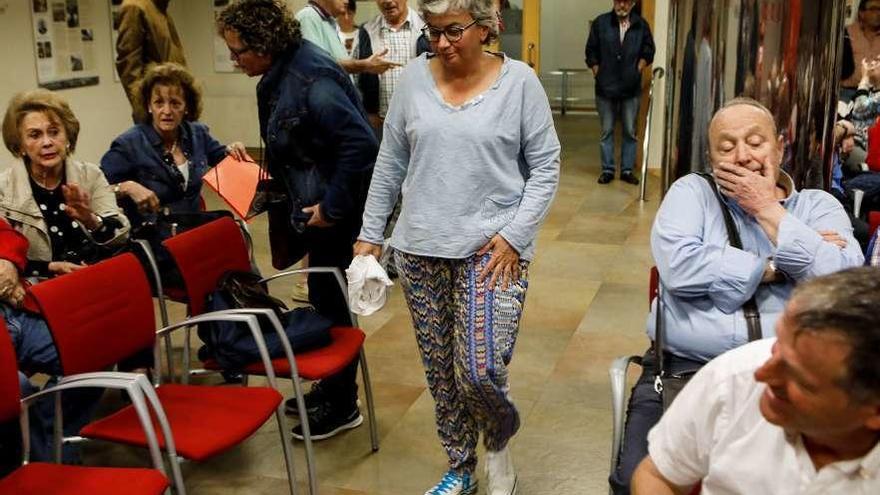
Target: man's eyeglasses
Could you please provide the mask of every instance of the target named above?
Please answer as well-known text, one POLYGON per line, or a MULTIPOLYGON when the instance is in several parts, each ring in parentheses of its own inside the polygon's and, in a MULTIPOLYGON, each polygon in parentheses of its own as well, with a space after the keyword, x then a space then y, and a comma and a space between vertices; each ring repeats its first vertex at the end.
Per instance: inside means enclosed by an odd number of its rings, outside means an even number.
POLYGON ((477 23, 477 20, 473 20, 472 22, 464 26, 455 25, 451 25, 441 29, 435 28, 429 25, 427 25, 422 29, 423 33, 430 42, 438 42, 442 33, 451 44, 461 40, 466 30, 477 23))
POLYGON ((237 49, 235 49, 230 46, 228 46, 231 56, 234 59, 238 59, 242 55, 252 50, 251 47, 247 46, 237 49))

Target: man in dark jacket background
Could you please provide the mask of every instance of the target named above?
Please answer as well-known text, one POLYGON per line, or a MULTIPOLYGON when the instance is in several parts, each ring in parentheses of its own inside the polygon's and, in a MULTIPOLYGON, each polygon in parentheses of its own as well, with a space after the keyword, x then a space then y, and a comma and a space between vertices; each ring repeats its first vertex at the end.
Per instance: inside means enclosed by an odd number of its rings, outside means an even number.
POLYGON ((134 102, 133 97, 134 85, 145 73, 147 66, 165 62, 173 62, 186 66, 186 61, 181 41, 173 21, 167 11, 170 0, 124 0, 119 15, 118 36, 116 44, 116 69, 130 102, 134 102))
POLYGON ((637 139, 635 126, 639 108, 642 70, 653 62, 655 47, 647 21, 632 11, 637 0, 614 0, 612 11, 599 16, 593 21, 585 49, 585 60, 596 78, 595 91, 596 105, 601 124, 600 151, 602 171, 598 179, 599 184, 608 184, 614 177, 614 131, 617 121, 621 121, 623 126, 623 140, 621 148, 621 180, 633 184, 639 184, 639 179, 632 173, 635 163, 637 139))

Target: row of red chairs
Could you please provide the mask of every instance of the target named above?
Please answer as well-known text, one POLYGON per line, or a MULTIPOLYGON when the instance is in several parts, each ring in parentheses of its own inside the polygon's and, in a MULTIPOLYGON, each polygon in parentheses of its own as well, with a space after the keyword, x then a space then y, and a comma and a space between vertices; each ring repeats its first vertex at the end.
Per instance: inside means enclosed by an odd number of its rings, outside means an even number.
MULTIPOLYGON (((332 344, 323 348, 294 355, 279 320, 270 309, 249 309, 204 313, 204 301, 226 270, 251 270, 247 244, 237 224, 227 217, 179 235, 165 242, 181 273, 186 289, 173 298, 187 304, 189 316, 186 320, 156 329, 150 285, 138 260, 131 254, 122 255, 76 272, 35 285, 31 292, 54 337, 65 377, 57 388, 74 381, 77 375, 109 382, 129 377, 152 406, 154 417, 144 425, 142 401, 133 400, 131 405, 89 424, 79 432, 82 438, 115 442, 156 450, 154 461, 158 479, 166 480, 157 449, 166 450, 175 492, 185 494, 179 457, 199 462, 224 452, 247 439, 274 414, 279 431, 291 495, 296 493, 293 457, 283 421, 283 402, 276 378, 291 378, 301 418, 307 418, 300 379, 321 379, 339 371, 354 358, 360 359, 368 408, 373 452, 379 448, 370 381, 363 350, 364 332, 355 327, 331 328, 332 344), (244 368, 245 373, 267 377, 268 387, 189 386, 189 329, 198 323, 217 320, 245 322, 260 348, 262 359, 244 368), (102 372, 128 356, 152 347, 155 359, 154 384, 149 384, 143 376, 102 372), (173 380, 173 353, 167 348, 168 365, 163 373, 157 337, 164 337, 167 346, 172 332, 186 330, 181 383, 162 383, 163 376, 173 380), (262 330, 278 332, 285 347, 285 357, 271 359, 262 340, 262 330), (257 314, 264 314, 272 323, 272 328, 260 329, 257 314), (150 431, 157 431, 155 442, 150 439, 150 431)), ((310 493, 317 494, 314 456, 306 422, 303 426, 310 493)), ((313 268, 279 273, 266 281, 304 272, 335 276, 342 292, 346 293, 341 272, 334 268, 313 268)), ((71 491, 13 490, 8 493, 101 493, 90 489, 75 489, 71 482, 58 485, 71 491)), ((56 427, 56 452, 60 460, 61 430, 56 427)), ((164 304, 158 272, 152 274, 160 290, 160 304, 164 304)), ((218 369, 215 363, 205 363, 207 368, 218 369)), ((0 493, 7 493, 1 483, 0 493)))

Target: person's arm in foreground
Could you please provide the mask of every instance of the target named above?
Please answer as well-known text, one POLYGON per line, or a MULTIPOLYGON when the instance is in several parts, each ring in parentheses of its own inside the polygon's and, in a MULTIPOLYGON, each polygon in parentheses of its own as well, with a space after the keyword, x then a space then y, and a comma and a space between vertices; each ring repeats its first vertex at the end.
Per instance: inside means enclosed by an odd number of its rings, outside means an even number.
POLYGON ((649 455, 640 463, 633 475, 631 491, 632 495, 682 495, 688 493, 689 487, 681 487, 675 485, 664 477, 659 471, 649 455))

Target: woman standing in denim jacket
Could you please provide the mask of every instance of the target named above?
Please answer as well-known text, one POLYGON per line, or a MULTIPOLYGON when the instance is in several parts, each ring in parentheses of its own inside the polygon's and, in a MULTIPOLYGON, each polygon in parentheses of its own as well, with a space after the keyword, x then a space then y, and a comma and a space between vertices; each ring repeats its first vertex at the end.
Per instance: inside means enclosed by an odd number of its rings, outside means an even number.
MULTIPOLYGON (((357 92, 348 75, 326 51, 302 37, 299 24, 283 4, 272 0, 243 0, 231 4, 222 11, 217 22, 218 33, 225 41, 235 65, 250 77, 261 76, 256 89, 261 135, 266 144, 265 162, 273 179, 285 196, 290 210, 288 231, 297 231, 296 240, 281 247, 277 237, 270 238, 273 252, 288 247, 298 251, 297 255, 308 254, 310 266, 338 267, 344 272, 352 260, 352 245, 360 228, 364 202, 378 148, 378 144, 357 92)), ((320 440, 360 425, 363 420, 357 405, 356 371, 358 362, 356 357, 339 373, 320 382, 305 396, 311 439, 320 440)), ((351 324, 344 297, 332 277, 316 275, 308 278, 309 301, 319 312, 341 326, 351 324)), ((278 264, 291 264, 299 260, 293 254, 278 264)), ((293 429, 294 438, 303 439, 301 425, 293 429)), ((298 409, 288 400, 288 412, 295 413, 298 409)))

